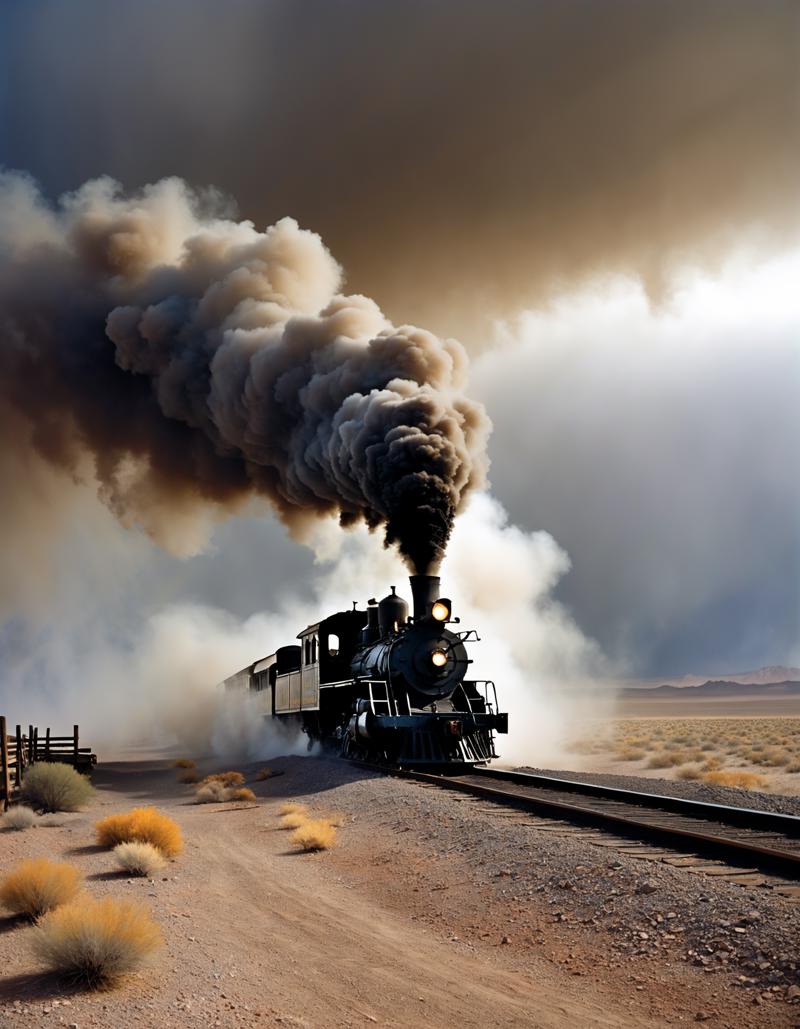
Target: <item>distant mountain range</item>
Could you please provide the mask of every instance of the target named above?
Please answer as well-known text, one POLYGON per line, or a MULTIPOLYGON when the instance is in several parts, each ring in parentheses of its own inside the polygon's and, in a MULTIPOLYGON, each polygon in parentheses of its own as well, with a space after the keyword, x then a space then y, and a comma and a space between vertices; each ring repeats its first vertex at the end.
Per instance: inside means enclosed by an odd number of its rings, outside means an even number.
POLYGON ((797 679, 778 682, 740 682, 736 680, 710 680, 697 685, 687 686, 679 686, 664 684, 657 687, 625 687, 621 692, 624 697, 641 699, 645 697, 656 699, 668 699, 678 697, 683 700, 700 699, 732 698, 751 697, 755 694, 764 699, 800 697, 800 674, 797 679))
POLYGON ((719 675, 713 677, 688 674, 680 677, 656 678, 624 681, 619 683, 625 693, 632 691, 637 694, 646 691, 678 690, 719 685, 735 685, 766 686, 790 684, 800 682, 800 667, 768 666, 754 671, 740 673, 719 675))

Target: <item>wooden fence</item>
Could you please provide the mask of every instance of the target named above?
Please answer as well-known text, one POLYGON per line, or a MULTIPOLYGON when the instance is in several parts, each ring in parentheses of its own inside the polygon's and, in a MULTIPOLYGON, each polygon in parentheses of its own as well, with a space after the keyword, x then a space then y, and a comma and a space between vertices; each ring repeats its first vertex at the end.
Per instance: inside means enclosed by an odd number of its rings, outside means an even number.
POLYGON ((89 747, 80 747, 79 726, 74 725, 72 736, 54 736, 48 726, 42 736, 38 727, 29 724, 27 733, 23 733, 21 725, 17 725, 13 734, 9 734, 5 716, 0 716, 0 802, 3 811, 7 809, 11 801, 19 791, 26 768, 39 761, 67 763, 81 772, 89 772, 96 762, 96 756, 89 747))

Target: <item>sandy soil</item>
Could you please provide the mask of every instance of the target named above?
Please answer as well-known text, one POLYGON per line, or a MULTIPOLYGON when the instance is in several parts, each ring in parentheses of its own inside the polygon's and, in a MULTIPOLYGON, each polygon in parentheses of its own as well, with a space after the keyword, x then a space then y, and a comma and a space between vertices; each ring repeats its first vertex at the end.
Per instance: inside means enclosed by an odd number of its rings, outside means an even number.
POLYGON ((110 993, 81 993, 37 972, 26 947, 26 929, 10 919, 0 922, 0 1026, 147 1027, 276 1025, 326 1027, 377 1025, 405 1027, 641 1027, 701 1021, 718 1027, 796 1026, 800 1007, 761 992, 735 989, 737 976, 718 976, 664 954, 629 953, 613 961, 596 927, 566 926, 545 892, 510 897, 487 877, 486 858, 460 843, 464 826, 509 855, 517 837, 530 855, 531 829, 500 828, 500 813, 459 823, 458 812, 469 807, 435 790, 361 774, 339 761, 288 759, 271 763, 286 774, 252 785, 260 798, 257 806, 195 805, 165 761, 126 762, 99 767, 94 779, 100 791, 89 812, 56 818, 59 824, 19 833, 0 832, 0 868, 39 853, 66 858, 82 868, 91 894, 142 898, 163 928, 166 947, 158 964, 110 993), (93 846, 92 825, 96 817, 142 803, 155 803, 181 823, 187 842, 185 853, 156 880, 128 880, 114 871, 110 854, 93 846), (297 855, 277 825, 278 806, 287 797, 307 799, 318 811, 343 810, 347 815, 336 850, 318 855, 297 855), (436 829, 446 820, 450 834, 445 849, 436 829), (497 842, 486 828, 497 822, 497 842))

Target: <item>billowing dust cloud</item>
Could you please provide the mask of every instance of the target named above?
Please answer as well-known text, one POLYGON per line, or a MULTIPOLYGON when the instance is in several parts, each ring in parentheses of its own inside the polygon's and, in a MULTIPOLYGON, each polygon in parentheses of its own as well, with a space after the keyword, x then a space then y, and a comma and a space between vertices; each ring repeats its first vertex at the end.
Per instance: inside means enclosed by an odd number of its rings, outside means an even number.
MULTIPOLYGON (((413 571, 426 571, 439 565, 455 516, 470 490, 485 482, 488 419, 482 408, 465 397, 467 358, 460 344, 416 327, 391 325, 371 299, 341 294, 342 270, 317 236, 286 217, 261 233, 251 223, 226 220, 223 201, 212 191, 196 194, 178 179, 165 179, 127 198, 110 178, 91 181, 50 209, 27 177, 8 173, 0 178, 0 418, 27 426, 29 446, 47 462, 79 478, 89 467, 104 500, 125 524, 139 524, 161 543, 190 553, 196 546, 197 519, 222 518, 253 498, 267 498, 294 535, 302 539, 320 517, 335 515, 344 526, 361 521, 383 530, 387 545, 396 545, 413 571)), ((19 434, 5 435, 2 446, 20 448, 19 434)))

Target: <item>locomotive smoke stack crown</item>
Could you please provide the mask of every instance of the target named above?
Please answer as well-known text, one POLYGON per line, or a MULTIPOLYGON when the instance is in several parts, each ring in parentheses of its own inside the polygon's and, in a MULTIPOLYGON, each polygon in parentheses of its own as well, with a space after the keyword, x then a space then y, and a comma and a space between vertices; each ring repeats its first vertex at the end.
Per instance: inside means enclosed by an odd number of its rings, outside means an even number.
POLYGON ((410 576, 410 581, 413 599, 413 615, 415 623, 427 618, 431 617, 431 610, 434 603, 439 597, 440 585, 440 576, 416 574, 410 576))

